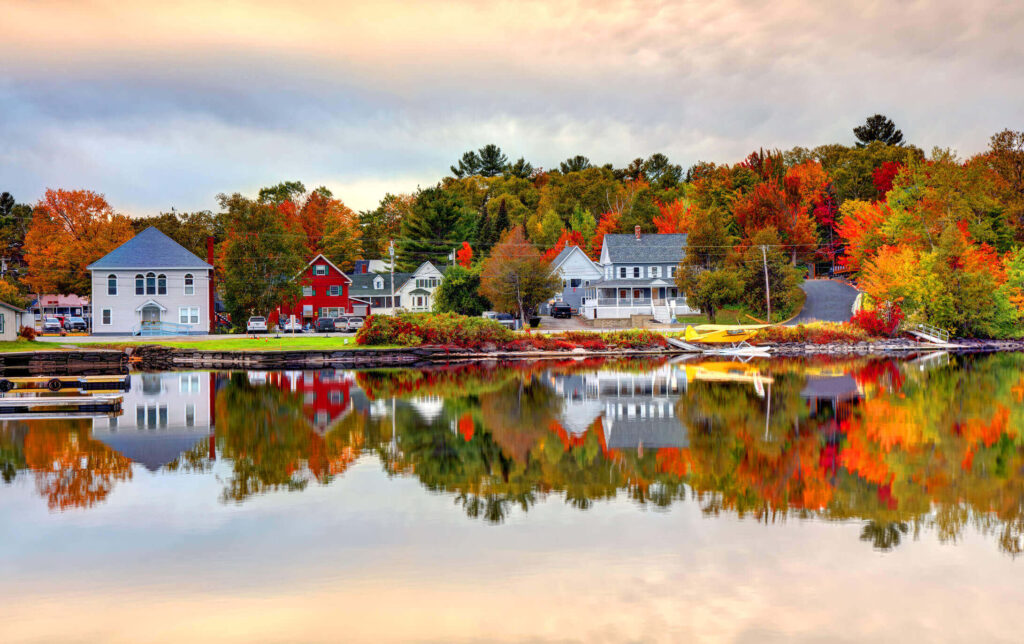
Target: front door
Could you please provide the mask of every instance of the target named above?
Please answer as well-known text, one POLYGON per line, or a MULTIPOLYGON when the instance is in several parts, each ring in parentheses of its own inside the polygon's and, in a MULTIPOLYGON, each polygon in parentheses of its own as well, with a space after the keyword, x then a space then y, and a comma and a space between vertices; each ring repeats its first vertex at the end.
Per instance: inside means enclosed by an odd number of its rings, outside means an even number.
POLYGON ((149 304, 142 308, 142 318, 143 326, 151 326, 160 322, 160 308, 152 304, 149 304))

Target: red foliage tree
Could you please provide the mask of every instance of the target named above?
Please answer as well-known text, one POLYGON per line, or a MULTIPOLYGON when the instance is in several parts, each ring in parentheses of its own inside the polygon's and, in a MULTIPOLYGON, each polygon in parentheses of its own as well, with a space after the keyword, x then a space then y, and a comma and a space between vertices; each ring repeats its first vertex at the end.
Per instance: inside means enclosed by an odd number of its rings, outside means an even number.
POLYGON ((591 252, 591 259, 598 260, 602 248, 605 235, 618 232, 620 217, 619 211, 609 211, 600 215, 595 234, 590 244, 591 252))
POLYGON ((694 216, 691 205, 680 199, 668 203, 656 202, 660 214, 652 219, 658 234, 688 233, 692 224, 694 216))
POLYGON ((581 250, 585 250, 585 243, 581 233, 577 231, 573 231, 563 228, 559 238, 552 248, 547 251, 543 256, 543 261, 551 263, 564 248, 571 246, 579 246, 581 250))
POLYGON ((468 242, 463 242, 461 247, 456 253, 456 261, 465 268, 469 268, 471 264, 473 256, 472 248, 468 242))
POLYGON ((888 161, 874 169, 872 176, 872 181, 878 193, 878 200, 884 200, 889 190, 892 189, 894 179, 905 166, 899 162, 888 161))

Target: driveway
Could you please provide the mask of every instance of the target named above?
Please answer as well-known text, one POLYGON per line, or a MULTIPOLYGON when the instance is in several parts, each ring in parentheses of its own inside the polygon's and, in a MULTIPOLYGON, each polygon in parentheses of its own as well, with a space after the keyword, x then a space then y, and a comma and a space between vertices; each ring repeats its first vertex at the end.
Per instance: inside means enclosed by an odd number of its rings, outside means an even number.
POLYGON ((843 282, 827 279, 806 280, 801 286, 807 296, 805 304, 800 314, 788 323, 789 326, 815 321, 844 322, 850 319, 854 302, 859 292, 855 288, 843 282))

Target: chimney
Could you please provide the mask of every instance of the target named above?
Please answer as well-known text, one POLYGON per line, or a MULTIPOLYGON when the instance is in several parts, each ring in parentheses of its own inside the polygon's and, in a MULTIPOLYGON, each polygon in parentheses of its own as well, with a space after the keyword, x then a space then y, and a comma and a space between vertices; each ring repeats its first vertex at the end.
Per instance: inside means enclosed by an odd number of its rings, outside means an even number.
POLYGON ((638 240, 642 239, 641 238, 641 226, 636 224, 635 229, 635 238, 638 240))

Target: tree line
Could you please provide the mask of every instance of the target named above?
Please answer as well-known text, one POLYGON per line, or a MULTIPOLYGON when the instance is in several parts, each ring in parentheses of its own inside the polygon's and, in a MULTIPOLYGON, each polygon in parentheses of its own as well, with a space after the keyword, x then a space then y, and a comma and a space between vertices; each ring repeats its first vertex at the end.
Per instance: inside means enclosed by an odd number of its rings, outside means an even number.
POLYGON ((346 270, 359 258, 387 258, 390 241, 396 244, 397 270, 412 271, 425 261, 445 264, 456 249, 470 247, 469 260, 451 277, 473 296, 443 305, 466 313, 491 304, 480 293, 482 269, 504 238, 504 257, 511 251, 532 256, 522 270, 533 270, 568 245, 577 245, 596 259, 606 233, 687 233, 689 248, 677 281, 694 305, 711 315, 724 306, 739 306, 764 315, 768 289, 773 316, 787 314, 798 304, 801 275, 812 268, 839 272, 859 281, 877 306, 898 303, 912 320, 929 321, 966 335, 1008 335, 1016 328, 1024 301, 1024 257, 1018 250, 1024 239, 1024 133, 1007 130, 992 136, 988 150, 964 161, 951 150, 924 151, 908 142, 890 119, 877 114, 853 130, 853 142, 787 150, 758 150, 732 165, 698 162, 686 168, 658 152, 619 167, 576 155, 548 170, 490 144, 463 154, 438 183, 407 194, 386 194, 376 208, 355 212, 324 187, 309 190, 299 180, 260 189, 256 195, 219 194, 217 210, 132 218, 115 212, 100 194, 86 190, 50 190, 34 205, 17 202, 8 192, 0 196, 0 234, 7 249, 0 295, 15 298, 30 292, 89 292, 85 266, 148 225, 155 226, 203 258, 208 235, 216 239, 216 263, 228 308, 248 314, 295 295, 290 279, 318 251, 346 270))

